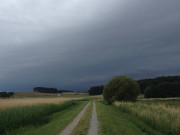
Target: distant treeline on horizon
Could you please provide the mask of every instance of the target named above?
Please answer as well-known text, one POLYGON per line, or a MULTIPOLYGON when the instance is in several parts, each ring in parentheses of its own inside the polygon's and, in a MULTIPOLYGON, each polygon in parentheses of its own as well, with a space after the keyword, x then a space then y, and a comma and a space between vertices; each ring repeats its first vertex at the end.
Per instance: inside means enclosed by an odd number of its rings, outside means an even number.
MULTIPOLYGON (((142 95, 143 93, 146 98, 158 98, 175 97, 180 97, 180 76, 160 76, 162 77, 158 77, 150 79, 143 79, 135 81, 138 83, 140 90, 140 92, 142 95)), ((102 86, 92 86, 89 91, 88 90, 89 95, 98 95, 103 94, 103 91, 104 85, 100 85, 102 86)))
POLYGON ((36 92, 49 93, 56 93, 69 92, 75 92, 71 90, 59 90, 55 88, 39 87, 36 87, 32 90, 36 92))
POLYGON ((163 77, 158 77, 151 79, 146 79, 138 80, 137 82, 139 85, 141 92, 141 94, 144 94, 144 97, 147 98, 159 98, 176 97, 180 97, 180 76, 161 76, 163 77))

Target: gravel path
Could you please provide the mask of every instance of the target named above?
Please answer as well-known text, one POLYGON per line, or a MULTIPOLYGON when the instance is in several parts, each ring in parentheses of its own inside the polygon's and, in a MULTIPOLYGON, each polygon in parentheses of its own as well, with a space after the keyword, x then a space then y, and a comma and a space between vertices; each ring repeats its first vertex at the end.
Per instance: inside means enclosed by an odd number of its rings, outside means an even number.
MULTIPOLYGON (((75 126, 76 126, 81 118, 88 107, 89 106, 89 102, 84 108, 73 121, 74 122, 72 122, 59 134, 62 135, 70 135, 75 126)), ((96 135, 95 133, 94 135, 96 135)))
POLYGON ((96 111, 96 106, 95 102, 93 102, 93 106, 92 115, 91 119, 90 126, 88 133, 88 135, 98 135, 98 123, 96 111))

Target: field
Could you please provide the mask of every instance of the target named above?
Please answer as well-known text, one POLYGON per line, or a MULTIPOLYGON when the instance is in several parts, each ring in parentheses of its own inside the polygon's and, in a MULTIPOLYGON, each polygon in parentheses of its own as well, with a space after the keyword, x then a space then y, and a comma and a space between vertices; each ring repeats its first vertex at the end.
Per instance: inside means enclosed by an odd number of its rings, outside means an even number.
POLYGON ((64 93, 59 96, 56 94, 39 93, 37 92, 16 92, 13 98, 8 98, 4 99, 0 98, 0 110, 13 107, 22 106, 30 105, 41 104, 51 104, 49 103, 57 104, 61 104, 67 101, 86 98, 88 97, 88 94, 86 93, 77 93, 64 93))
MULTIPOLYGON (((102 95, 98 96, 90 96, 86 93, 65 93, 58 97, 56 94, 46 94, 30 92, 25 92, 21 93, 16 93, 15 97, 7 99, 0 99, 0 134, 7 135, 50 135, 58 135, 77 115, 81 111, 88 101, 96 101, 97 114, 98 122, 98 134, 101 135, 144 135, 180 135, 180 98, 152 99, 144 99, 142 95, 139 96, 138 101, 134 103, 128 102, 116 102, 112 105, 107 105, 102 99, 102 95)), ((77 134, 86 135, 90 126, 89 122, 90 122, 92 111, 92 102, 91 102, 89 106, 77 125, 74 129, 71 134, 77 134)))

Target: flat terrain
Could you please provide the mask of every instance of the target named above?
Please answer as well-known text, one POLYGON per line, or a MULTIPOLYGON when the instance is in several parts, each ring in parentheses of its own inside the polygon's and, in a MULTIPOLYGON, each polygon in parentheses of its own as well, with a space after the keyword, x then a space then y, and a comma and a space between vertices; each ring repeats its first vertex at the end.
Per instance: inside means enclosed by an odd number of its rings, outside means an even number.
POLYGON ((59 96, 54 94, 46 95, 37 93, 29 92, 30 93, 17 93, 16 97, 8 99, 0 99, 0 114, 4 121, 1 118, 0 123, 0 133, 5 128, 3 126, 6 120, 8 126, 9 119, 16 125, 12 128, 6 128, 7 132, 2 135, 47 135, 60 135, 65 128, 67 128, 68 134, 65 133, 64 135, 87 135, 91 133, 92 130, 97 132, 91 134, 106 135, 173 135, 180 135, 180 98, 144 99, 142 95, 139 96, 138 101, 134 103, 128 102, 116 102, 112 105, 107 105, 102 99, 102 95, 98 96, 90 96, 86 93, 64 93, 59 96), (71 130, 67 127, 71 122, 76 121, 71 130), (19 119, 25 124, 19 123, 21 128, 20 128, 14 123, 18 123, 19 119), (90 105, 84 110, 83 109, 89 101, 90 105), (84 112, 79 116, 78 121, 76 119, 82 110, 84 112), (37 119, 39 119, 39 124, 36 123, 37 119), (19 98, 17 95, 19 94, 19 98), (31 96, 34 94, 35 96, 31 96), (8 108, 7 110, 4 108, 8 108))

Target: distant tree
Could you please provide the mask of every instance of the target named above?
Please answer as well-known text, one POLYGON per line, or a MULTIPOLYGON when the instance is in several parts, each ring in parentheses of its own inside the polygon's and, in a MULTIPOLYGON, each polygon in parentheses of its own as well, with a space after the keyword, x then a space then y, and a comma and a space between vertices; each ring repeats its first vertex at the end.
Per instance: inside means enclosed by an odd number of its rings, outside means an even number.
POLYGON ((140 93, 139 88, 139 87, 136 81, 133 80, 133 79, 126 76, 118 76, 116 77, 115 77, 109 81, 107 85, 105 87, 103 92, 103 96, 106 101, 110 104, 114 102, 115 101, 134 101, 136 100, 139 93, 140 93))
POLYGON ((89 91, 88 90, 89 95, 101 95, 103 92, 104 86, 102 85, 100 86, 95 86, 91 87, 89 91))
POLYGON ((14 92, 0 92, 0 97, 4 98, 8 97, 12 97, 14 94, 14 92))
POLYGON ((14 92, 10 92, 8 93, 9 97, 12 97, 14 94, 14 92))
POLYGON ((161 83, 155 86, 148 86, 145 91, 145 95, 143 95, 147 98, 160 98, 175 97, 180 97, 180 83, 174 83, 164 82, 162 83, 161 83))
POLYGON ((141 93, 144 94, 145 89, 149 86, 157 86, 159 84, 164 82, 165 83, 180 83, 180 76, 161 76, 163 77, 158 77, 151 79, 145 79, 139 80, 137 81, 140 87, 141 93))
POLYGON ((59 91, 55 88, 51 88, 41 87, 35 87, 33 90, 36 92, 49 93, 57 93, 59 91))
POLYGON ((59 93, 68 92, 75 92, 71 90, 58 90, 57 92, 59 93))
POLYGON ((152 86, 148 86, 145 90, 144 93, 144 97, 147 98, 151 98, 152 96, 152 86))

